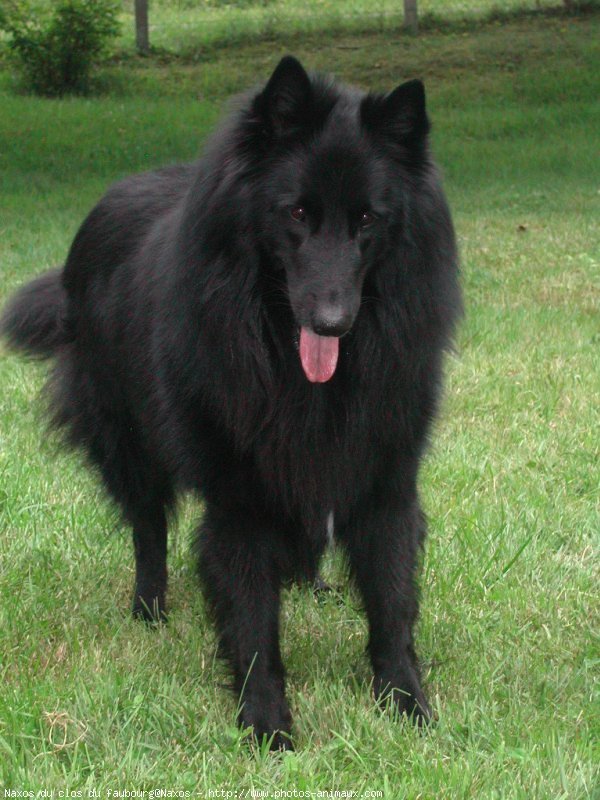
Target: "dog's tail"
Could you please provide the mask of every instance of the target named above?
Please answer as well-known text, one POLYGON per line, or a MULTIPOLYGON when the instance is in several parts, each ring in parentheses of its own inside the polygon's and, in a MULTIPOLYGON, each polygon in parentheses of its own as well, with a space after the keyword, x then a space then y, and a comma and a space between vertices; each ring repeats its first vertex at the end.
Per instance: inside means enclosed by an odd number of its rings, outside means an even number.
POLYGON ((67 296, 61 281, 62 269, 56 269, 47 272, 24 286, 11 298, 0 317, 0 335, 5 337, 10 347, 28 354, 44 358, 51 356, 59 346, 69 341, 65 324, 67 296))

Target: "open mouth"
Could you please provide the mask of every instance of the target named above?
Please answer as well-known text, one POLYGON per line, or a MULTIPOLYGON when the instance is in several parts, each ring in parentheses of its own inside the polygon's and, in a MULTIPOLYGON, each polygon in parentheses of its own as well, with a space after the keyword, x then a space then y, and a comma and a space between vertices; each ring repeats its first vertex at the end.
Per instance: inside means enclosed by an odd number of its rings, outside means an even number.
POLYGON ((308 328, 302 326, 300 330, 299 350, 302 367, 308 380, 313 383, 324 383, 330 380, 334 374, 337 366, 339 351, 339 337, 331 337, 318 335, 308 328))

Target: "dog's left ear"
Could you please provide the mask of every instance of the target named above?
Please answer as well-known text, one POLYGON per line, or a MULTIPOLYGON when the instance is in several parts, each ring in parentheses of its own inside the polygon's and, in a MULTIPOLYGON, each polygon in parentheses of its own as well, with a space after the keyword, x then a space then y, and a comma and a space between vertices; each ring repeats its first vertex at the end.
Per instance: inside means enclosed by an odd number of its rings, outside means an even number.
POLYGON ((292 56, 286 56, 278 64, 262 93, 258 95, 255 101, 255 109, 268 125, 272 133, 276 135, 283 135, 291 133, 301 125, 306 119, 312 97, 312 87, 310 79, 300 62, 292 56))
POLYGON ((417 144, 423 141, 430 129, 430 125, 426 110, 424 84, 419 80, 412 80, 402 84, 386 96, 378 96, 368 95, 363 101, 361 108, 361 120, 366 127, 374 132, 382 134, 396 142, 408 145, 417 144))

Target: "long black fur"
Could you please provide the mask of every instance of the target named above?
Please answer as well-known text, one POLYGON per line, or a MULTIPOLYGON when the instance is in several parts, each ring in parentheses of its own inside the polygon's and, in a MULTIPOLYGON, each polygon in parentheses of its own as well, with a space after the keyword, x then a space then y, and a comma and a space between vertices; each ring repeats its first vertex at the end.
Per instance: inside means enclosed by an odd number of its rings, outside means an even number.
POLYGON ((240 720, 259 736, 275 734, 272 747, 290 747, 290 712, 285 698, 278 630, 281 585, 290 578, 313 579, 326 542, 328 516, 333 513, 336 539, 344 546, 368 615, 376 697, 390 700, 421 723, 429 718, 413 644, 413 626, 419 609, 414 575, 425 528, 417 493, 417 473, 440 392, 443 356, 460 310, 455 242, 451 219, 427 145, 428 123, 422 84, 413 80, 388 95, 366 95, 318 76, 308 76, 296 60, 284 58, 263 90, 247 96, 218 132, 199 162, 129 178, 112 187, 82 223, 62 271, 49 272, 22 289, 3 314, 2 331, 14 347, 56 359, 50 386, 56 421, 99 469, 106 487, 132 526, 136 561, 135 614, 153 620, 165 614, 167 517, 177 491, 191 489, 205 497, 206 510, 198 538, 200 575, 238 691, 243 691, 240 720), (300 327, 341 337, 338 368, 328 382, 311 383, 304 373, 298 351, 300 327))
POLYGON ((4 310, 0 322, 0 331, 7 338, 9 345, 28 354, 45 358, 53 355, 57 347, 66 340, 63 323, 66 309, 66 295, 61 285, 61 270, 57 269, 48 272, 27 284, 18 292, 4 310))

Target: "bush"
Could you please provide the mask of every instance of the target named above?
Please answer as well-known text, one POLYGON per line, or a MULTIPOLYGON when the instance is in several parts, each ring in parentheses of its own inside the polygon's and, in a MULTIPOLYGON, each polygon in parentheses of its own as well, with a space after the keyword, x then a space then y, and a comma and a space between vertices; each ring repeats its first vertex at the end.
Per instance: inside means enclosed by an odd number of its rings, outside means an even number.
POLYGON ((47 4, 42 6, 16 0, 0 0, 0 27, 9 34, 9 46, 28 87, 38 94, 54 96, 69 93, 84 93, 88 90, 91 70, 94 62, 104 51, 109 39, 118 34, 120 28, 118 19, 119 5, 115 0, 59 0, 49 8, 47 4))

